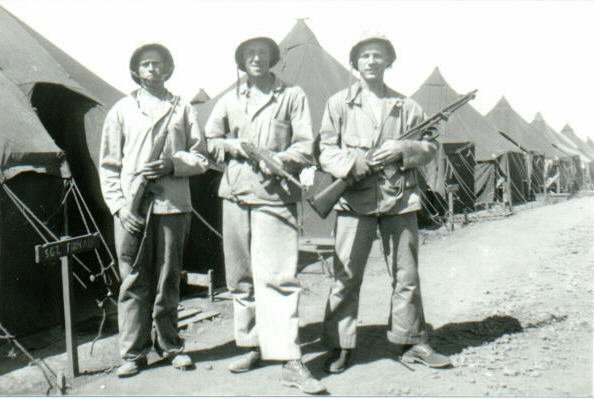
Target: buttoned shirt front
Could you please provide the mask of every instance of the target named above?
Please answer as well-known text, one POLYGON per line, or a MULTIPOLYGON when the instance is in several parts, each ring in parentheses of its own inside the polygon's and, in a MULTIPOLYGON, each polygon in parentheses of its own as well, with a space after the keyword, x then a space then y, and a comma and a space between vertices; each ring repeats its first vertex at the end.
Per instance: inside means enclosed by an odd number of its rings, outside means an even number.
MULTIPOLYGON (((140 88, 116 103, 109 112, 104 123, 100 154, 100 173, 101 187, 104 199, 113 215, 131 200, 136 182, 145 163, 151 161, 150 156, 155 141, 161 126, 166 120, 175 98, 169 93, 165 99, 160 99, 140 88)), ((173 160, 173 175, 163 176, 155 181, 152 194, 154 199, 153 213, 160 214, 187 213, 192 210, 188 176, 203 173, 209 164, 202 154, 206 150, 205 143, 195 112, 189 104, 179 102, 175 108, 167 127, 167 138, 161 156, 173 160)))
MULTIPOLYGON (((320 152, 319 161, 322 169, 336 178, 347 178, 358 156, 365 156, 369 150, 377 148, 387 140, 396 140, 410 129, 424 120, 425 116, 419 104, 385 86, 385 94, 381 100, 382 117, 379 121, 376 114, 362 95, 363 87, 358 81, 353 86, 334 95, 328 100, 320 129, 320 152)), ((367 215, 376 214, 401 214, 421 209, 420 191, 418 187, 417 167, 428 163, 435 155, 437 148, 436 142, 428 141, 404 140, 402 160, 387 165, 382 172, 373 174, 352 185, 346 190, 335 209, 349 211, 367 215)))
MULTIPOLYGON (((205 134, 210 146, 215 148, 224 146, 224 139, 242 139, 252 143, 258 149, 280 154, 298 169, 312 163, 314 136, 312 129, 309 107, 305 94, 299 86, 290 86, 275 77, 273 88, 269 94, 259 97, 258 104, 250 104, 252 87, 246 82, 237 88, 226 93, 216 104, 206 124, 205 134)), ((301 194, 300 190, 292 185, 281 184, 280 178, 265 175, 258 169, 257 164, 249 160, 232 158, 228 162, 219 189, 219 196, 230 200, 252 204, 283 204, 294 203, 300 200, 301 194)))

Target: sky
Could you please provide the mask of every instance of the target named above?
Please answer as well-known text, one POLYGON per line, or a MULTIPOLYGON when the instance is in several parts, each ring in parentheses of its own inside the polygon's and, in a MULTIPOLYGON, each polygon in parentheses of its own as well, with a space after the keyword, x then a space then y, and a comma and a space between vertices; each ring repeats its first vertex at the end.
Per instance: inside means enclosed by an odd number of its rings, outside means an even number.
POLYGON ((165 44, 175 57, 176 69, 168 84, 169 90, 189 100, 202 87, 212 98, 235 81, 236 71, 233 56, 236 46, 249 37, 266 35, 280 42, 299 18, 303 18, 326 50, 346 67, 350 49, 366 31, 382 33, 392 40, 399 57, 384 79, 393 88, 408 95, 412 95, 437 66, 453 89, 462 94, 477 88, 478 94, 472 105, 485 115, 503 95, 518 113, 529 123, 539 111, 551 127, 559 132, 568 122, 579 137, 594 139, 594 125, 591 121, 594 65, 594 1, 405 1, 321 0, 315 1, 146 0, 142 1, 88 0, 0 0, 1 5, 119 90, 129 92, 135 88, 128 71, 129 56, 141 44, 155 41, 165 44))

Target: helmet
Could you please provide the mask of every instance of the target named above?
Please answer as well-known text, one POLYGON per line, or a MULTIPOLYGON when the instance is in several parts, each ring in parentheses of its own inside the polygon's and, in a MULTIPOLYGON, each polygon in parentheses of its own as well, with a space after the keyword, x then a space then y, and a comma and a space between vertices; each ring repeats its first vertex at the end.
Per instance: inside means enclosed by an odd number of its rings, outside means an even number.
POLYGON ((388 52, 389 59, 388 66, 391 66, 396 59, 396 53, 394 48, 391 42, 385 35, 376 33, 369 33, 363 35, 361 39, 353 46, 350 52, 349 59, 352 67, 356 70, 358 70, 357 63, 360 48, 364 45, 373 42, 378 42, 383 44, 386 48, 388 52))
POLYGON ((164 46, 160 44, 156 43, 149 43, 139 46, 133 53, 130 59, 129 68, 132 79, 138 84, 140 84, 140 79, 138 75, 138 68, 139 58, 142 53, 146 50, 155 50, 161 53, 164 63, 164 70, 163 77, 166 82, 171 76, 175 67, 174 63, 173 58, 169 50, 164 46))
POLYGON ((244 59, 243 53, 247 45, 258 41, 262 42, 268 46, 270 50, 271 54, 270 67, 274 67, 280 59, 280 49, 276 42, 272 39, 264 36, 260 36, 258 37, 254 37, 240 43, 235 52, 235 60, 237 65, 239 69, 245 72, 244 59))

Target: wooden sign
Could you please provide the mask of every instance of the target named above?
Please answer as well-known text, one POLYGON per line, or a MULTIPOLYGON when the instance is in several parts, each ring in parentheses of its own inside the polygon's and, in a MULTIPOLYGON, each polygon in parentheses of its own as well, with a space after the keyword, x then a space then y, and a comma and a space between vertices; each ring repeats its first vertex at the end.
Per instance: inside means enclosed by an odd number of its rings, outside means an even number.
POLYGON ((40 263, 45 262, 74 254, 91 250, 95 248, 99 245, 99 233, 94 233, 86 235, 69 238, 64 238, 58 241, 57 241, 35 246, 35 259, 36 263, 40 263))

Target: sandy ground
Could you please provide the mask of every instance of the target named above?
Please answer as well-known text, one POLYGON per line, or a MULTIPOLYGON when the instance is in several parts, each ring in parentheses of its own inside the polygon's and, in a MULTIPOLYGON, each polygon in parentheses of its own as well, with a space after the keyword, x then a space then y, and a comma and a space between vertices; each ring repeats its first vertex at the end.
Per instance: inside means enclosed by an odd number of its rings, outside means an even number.
MULTIPOLYGON (((442 230, 422 233, 420 267, 426 318, 432 329, 431 342, 436 349, 451 356, 455 368, 433 371, 417 364, 410 369, 395 361, 385 337, 389 306, 390 283, 379 247, 375 246, 367 268, 361 295, 358 346, 353 366, 342 374, 329 376, 322 371, 323 349, 319 342, 325 297, 331 283, 319 262, 309 265, 300 276, 303 292, 300 308, 302 320, 301 334, 305 359, 314 374, 323 380, 332 395, 445 396, 496 396, 581 397, 592 396, 594 249, 594 196, 565 200, 553 205, 526 206, 510 217, 459 226, 451 234, 442 230)), ((196 370, 183 372, 175 370, 152 354, 149 360, 151 367, 136 377, 118 380, 113 369, 119 364, 115 334, 96 342, 93 356, 89 356, 91 330, 81 337, 80 364, 83 375, 70 382, 69 395, 94 395, 300 395, 300 391, 280 385, 280 364, 271 363, 246 374, 232 375, 226 369, 227 363, 238 354, 232 339, 232 316, 230 300, 220 300, 212 304, 204 299, 188 299, 183 304, 221 312, 220 317, 195 324, 183 331, 188 352, 196 363, 196 370)), ((44 395, 46 385, 37 367, 25 366, 7 371, 0 375, 0 394, 19 395, 44 395)), ((58 370, 66 366, 59 331, 54 331, 54 343, 32 353, 45 357, 52 368, 58 370)), ((113 322, 106 328, 114 332, 113 322)))

